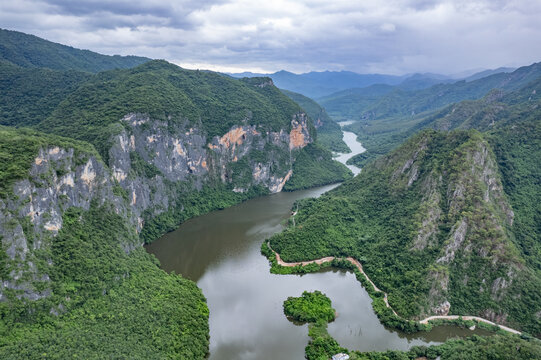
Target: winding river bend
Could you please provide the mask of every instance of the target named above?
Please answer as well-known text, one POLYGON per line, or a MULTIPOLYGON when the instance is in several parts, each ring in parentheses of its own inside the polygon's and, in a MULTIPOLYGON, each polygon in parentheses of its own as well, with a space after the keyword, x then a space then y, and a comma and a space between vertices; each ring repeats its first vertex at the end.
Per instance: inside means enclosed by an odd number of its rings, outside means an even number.
MULTIPOLYGON (((296 325, 288 321, 283 313, 282 303, 289 296, 300 296, 304 290, 320 290, 329 297, 338 313, 338 318, 328 326, 329 332, 342 346, 363 351, 395 349, 405 350, 415 345, 437 344, 451 337, 486 333, 481 330, 472 331, 449 326, 436 327, 431 332, 409 335, 387 329, 381 325, 371 307, 371 299, 352 274, 336 270, 304 275, 274 275, 270 273, 267 259, 260 254, 261 243, 267 238, 283 229, 283 222, 290 214, 290 210, 295 200, 308 197, 316 197, 336 186, 331 185, 313 189, 288 193, 281 193, 254 199, 221 211, 217 211, 187 221, 175 231, 165 235, 147 247, 148 251, 156 255, 165 271, 174 271, 196 282, 206 296, 210 310, 210 358, 218 360, 239 359, 303 359, 305 347, 309 339, 307 325, 296 325)), ((344 132, 344 139, 353 152, 336 158, 343 163, 350 157, 364 150, 353 133, 344 132)), ((350 167, 357 174, 361 169, 350 167)))

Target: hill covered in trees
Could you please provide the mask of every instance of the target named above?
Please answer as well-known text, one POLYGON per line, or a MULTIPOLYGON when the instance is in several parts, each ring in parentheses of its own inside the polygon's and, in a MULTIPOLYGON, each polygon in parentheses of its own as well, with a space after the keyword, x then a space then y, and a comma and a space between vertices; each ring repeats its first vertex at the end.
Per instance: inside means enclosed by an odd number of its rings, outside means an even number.
POLYGON ((71 48, 26 35, 2 30, 0 34, 1 73, 0 125, 0 144, 0 353, 2 358, 80 357, 85 358, 204 358, 208 352, 208 309, 204 296, 193 282, 160 270, 155 258, 144 251, 142 245, 173 229, 188 218, 232 205, 255 196, 307 187, 351 178, 350 170, 333 160, 330 151, 317 143, 317 133, 311 119, 300 106, 282 93, 268 78, 232 79, 215 73, 186 70, 166 62, 138 58, 110 57, 71 48))
POLYGON ((541 211, 538 198, 539 186, 540 126, 539 118, 520 117, 501 124, 483 135, 475 130, 443 132, 427 130, 414 136, 394 151, 366 165, 361 174, 318 199, 300 202, 295 225, 271 239, 271 246, 287 261, 309 260, 329 256, 352 256, 361 261, 366 272, 379 288, 389 293, 389 301, 399 315, 409 318, 419 318, 433 314, 477 315, 516 327, 537 335, 541 333, 540 309, 541 280, 539 262, 539 223, 541 211))
POLYGON ((16 65, 27 68, 46 68, 56 70, 74 70, 95 73, 106 70, 128 68, 134 67, 150 60, 144 57, 130 56, 111 56, 99 54, 88 50, 82 50, 56 43, 31 35, 20 32, 3 29, 0 29, 0 59, 4 62, 9 62, 16 65))

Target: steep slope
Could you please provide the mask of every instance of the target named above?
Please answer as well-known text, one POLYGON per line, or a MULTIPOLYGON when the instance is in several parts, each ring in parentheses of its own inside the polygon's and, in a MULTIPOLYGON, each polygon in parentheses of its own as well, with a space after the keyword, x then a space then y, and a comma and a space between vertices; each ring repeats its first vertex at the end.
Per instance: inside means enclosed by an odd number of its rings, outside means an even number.
POLYGON ((313 100, 303 95, 286 90, 282 90, 282 92, 302 107, 313 121, 318 133, 318 142, 329 150, 337 152, 346 153, 352 152, 343 140, 343 136, 341 128, 335 121, 330 118, 325 109, 313 100))
POLYGON ((465 101, 451 105, 422 120, 415 128, 424 128, 428 127, 440 130, 449 130, 458 128, 463 129, 475 128, 481 131, 486 131, 502 125, 539 114, 541 102, 541 76, 525 86, 515 91, 508 93, 498 90, 494 90, 490 92, 481 99, 473 101, 465 101))
POLYGON ((66 97, 49 117, 37 125, 38 129, 87 141, 94 145, 108 164, 120 186, 128 192, 132 211, 137 216, 142 238, 147 242, 172 229, 187 218, 215 209, 228 206, 253 196, 281 191, 293 174, 303 179, 302 188, 321 184, 321 179, 310 177, 302 171, 325 172, 325 182, 336 182, 348 178, 350 174, 346 167, 333 161, 330 156, 318 156, 321 162, 303 161, 306 166, 294 167, 296 157, 307 160, 317 154, 304 148, 315 140, 316 134, 311 121, 297 104, 281 93, 268 78, 248 78, 240 80, 225 77, 215 73, 185 70, 164 61, 151 61, 133 69, 112 71, 97 74, 66 97))
POLYGON ((352 256, 361 261, 366 272, 378 287, 389 294, 389 301, 399 315, 414 318, 435 314, 477 315, 526 330, 536 334, 541 334, 541 275, 521 249, 532 245, 516 235, 521 231, 515 224, 515 212, 521 212, 528 225, 521 230, 531 230, 530 209, 512 208, 503 186, 508 180, 502 178, 492 146, 476 131, 440 133, 425 130, 408 141, 398 149, 366 166, 360 175, 318 199, 301 202, 296 217, 296 226, 270 239, 271 245, 287 262, 320 258, 326 256, 352 256))
POLYGON ((81 50, 45 40, 35 36, 15 31, 0 29, 0 59, 23 67, 32 68, 36 67, 53 69, 54 70, 75 70, 95 73, 101 71, 118 68, 119 69, 134 67, 150 60, 148 58, 133 56, 109 56, 100 54, 87 50, 81 50))
POLYGON ((0 62, 0 103, 0 125, 19 126, 33 126, 48 117, 65 97, 72 92, 81 84, 89 79, 91 75, 87 73, 76 71, 60 71, 41 68, 24 68, 8 62, 0 62))
POLYGON ((351 162, 362 167, 367 161, 388 152, 416 132, 425 128, 432 128, 440 130, 463 129, 473 128, 483 131, 489 130, 502 123, 517 121, 539 113, 541 82, 541 74, 536 74, 537 63, 529 67, 521 68, 519 74, 514 77, 516 81, 511 81, 507 86, 515 90, 509 91, 494 88, 478 100, 467 100, 452 104, 427 114, 410 117, 401 117, 364 122, 362 121, 348 127, 347 129, 356 132, 368 150, 365 154, 352 158, 351 162), (524 84, 530 77, 534 77, 534 79, 524 84))
POLYGON ((137 235, 137 225, 124 190, 119 187, 113 175, 90 145, 64 138, 30 131, 0 127, 0 171, 2 191, 0 197, 0 357, 34 359, 50 356, 56 358, 78 357, 87 358, 203 358, 208 351, 208 310, 204 297, 194 283, 175 275, 167 274, 157 267, 156 260, 145 252, 137 235))

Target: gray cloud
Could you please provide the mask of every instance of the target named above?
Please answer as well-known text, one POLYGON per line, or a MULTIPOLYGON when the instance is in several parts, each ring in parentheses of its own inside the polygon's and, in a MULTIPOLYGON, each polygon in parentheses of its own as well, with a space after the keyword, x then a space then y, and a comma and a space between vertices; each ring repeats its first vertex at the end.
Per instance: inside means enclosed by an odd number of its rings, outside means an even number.
POLYGON ((237 71, 243 70, 272 71, 283 69, 298 72, 314 70, 349 70, 361 72, 403 73, 421 71, 451 73, 473 68, 487 68, 522 65, 541 60, 541 47, 537 46, 541 33, 538 23, 541 16, 541 2, 524 0, 507 1, 501 0, 396 0, 359 2, 347 0, 279 0, 256 2, 251 0, 165 1, 45 0, 21 0, 0 5, 0 23, 6 28, 32 33, 54 41, 109 54, 132 54, 166 59, 182 66, 237 71))

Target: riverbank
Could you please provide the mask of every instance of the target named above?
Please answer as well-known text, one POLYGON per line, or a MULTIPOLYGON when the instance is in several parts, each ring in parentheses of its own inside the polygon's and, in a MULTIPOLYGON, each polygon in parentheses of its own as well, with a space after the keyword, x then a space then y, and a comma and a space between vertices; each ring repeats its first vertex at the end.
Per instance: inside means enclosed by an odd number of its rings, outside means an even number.
MULTIPOLYGON (((394 316, 400 317, 391 306, 388 301, 388 295, 376 286, 364 271, 360 262, 352 257, 342 258, 338 258, 331 256, 309 261, 295 262, 286 262, 281 259, 280 255, 271 248, 269 243, 266 242, 267 247, 275 256, 276 263, 280 266, 291 268, 298 267, 303 267, 315 264, 320 266, 326 264, 332 267, 332 263, 336 261, 346 261, 353 265, 372 287, 372 290, 377 293, 383 294, 383 300, 387 308, 391 310, 394 316)), ((493 326, 510 333, 520 335, 522 332, 477 316, 462 315, 434 315, 418 321, 416 322, 422 325, 428 325, 433 321, 462 321, 466 322, 471 321, 478 323, 482 323, 493 326)), ((400 318, 406 321, 413 321, 411 320, 400 318)))

